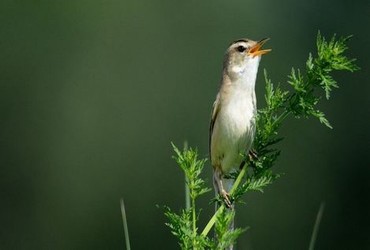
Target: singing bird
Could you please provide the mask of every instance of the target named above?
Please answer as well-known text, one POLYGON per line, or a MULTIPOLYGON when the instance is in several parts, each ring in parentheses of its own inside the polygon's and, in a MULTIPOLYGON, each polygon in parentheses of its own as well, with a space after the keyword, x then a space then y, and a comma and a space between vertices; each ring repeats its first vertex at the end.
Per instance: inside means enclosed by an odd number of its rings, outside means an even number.
POLYGON ((222 80, 221 86, 213 106, 212 115, 210 124, 209 145, 211 162, 214 172, 214 184, 216 192, 222 196, 226 205, 230 208, 232 205, 229 194, 231 188, 234 180, 225 178, 225 176, 234 170, 239 168, 243 162, 243 155, 249 152, 253 142, 256 124, 255 119, 257 110, 256 105, 255 84, 260 60, 262 55, 272 51, 269 49, 262 50, 262 45, 269 39, 265 38, 257 42, 249 39, 241 39, 234 42, 230 45, 225 54, 223 65, 222 80))

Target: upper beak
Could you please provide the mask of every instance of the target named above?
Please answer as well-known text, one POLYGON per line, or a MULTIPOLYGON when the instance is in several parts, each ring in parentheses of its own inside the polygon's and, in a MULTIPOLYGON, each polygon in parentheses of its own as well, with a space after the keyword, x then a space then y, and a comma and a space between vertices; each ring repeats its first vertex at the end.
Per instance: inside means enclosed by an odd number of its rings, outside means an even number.
POLYGON ((249 50, 248 55, 254 56, 253 57, 262 55, 267 53, 271 51, 271 49, 269 49, 261 50, 261 47, 270 39, 268 38, 264 38, 258 42, 249 50))

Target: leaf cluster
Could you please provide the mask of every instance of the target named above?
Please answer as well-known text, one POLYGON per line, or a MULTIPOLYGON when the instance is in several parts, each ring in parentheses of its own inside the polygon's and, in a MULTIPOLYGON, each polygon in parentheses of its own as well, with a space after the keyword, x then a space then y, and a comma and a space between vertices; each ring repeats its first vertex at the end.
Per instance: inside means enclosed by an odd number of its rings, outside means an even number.
POLYGON ((288 82, 294 89, 295 93, 289 97, 286 107, 288 111, 292 113, 296 118, 314 116, 322 123, 328 127, 332 128, 324 113, 315 107, 321 99, 321 95, 315 95, 316 90, 323 90, 325 94, 325 98, 328 100, 333 89, 338 87, 337 83, 332 76, 333 71, 348 71, 352 72, 359 69, 357 65, 355 65, 355 59, 350 59, 343 54, 348 49, 347 42, 352 36, 338 38, 334 35, 330 41, 327 41, 319 32, 317 38, 317 54, 314 58, 311 53, 306 63, 306 69, 305 74, 302 74, 300 70, 292 69, 288 82))
POLYGON ((246 229, 238 228, 230 230, 230 224, 232 224, 235 216, 235 210, 227 210, 223 209, 217 216, 215 224, 215 236, 214 247, 211 249, 223 250, 234 244, 239 236, 244 232, 246 231, 246 229))
POLYGON ((183 171, 187 179, 186 183, 189 190, 189 195, 191 199, 191 205, 188 209, 183 209, 178 213, 174 212, 167 207, 165 209, 165 215, 169 221, 166 224, 170 229, 173 235, 177 237, 180 245, 181 249, 217 249, 222 250, 233 244, 239 235, 246 230, 238 228, 230 230, 230 222, 234 219, 235 213, 224 210, 217 215, 215 230, 215 232, 218 237, 210 238, 204 233, 198 233, 197 223, 199 216, 199 212, 196 211, 195 204, 197 198, 212 189, 205 187, 205 181, 199 177, 206 161, 205 159, 199 160, 197 150, 184 148, 181 152, 175 145, 172 144, 175 154, 174 159, 183 171))
POLYGON ((207 236, 203 236, 198 233, 197 223, 198 219, 198 215, 195 202, 198 197, 210 191, 211 189, 205 186, 205 181, 200 176, 205 165, 206 159, 199 160, 197 150, 184 148, 181 152, 173 143, 172 146, 175 153, 173 157, 184 173, 186 178, 186 184, 188 189, 191 202, 190 208, 182 209, 180 213, 176 213, 167 208, 166 209, 165 214, 169 221, 166 225, 170 228, 172 234, 178 238, 181 249, 204 249, 208 248, 213 244, 207 236))
POLYGON ((206 159, 198 160, 198 154, 197 150, 189 149, 185 149, 182 153, 173 143, 172 145, 173 149, 177 155, 173 156, 173 157, 177 163, 181 168, 183 170, 186 177, 187 183, 186 183, 189 189, 191 199, 195 199, 199 196, 205 193, 210 191, 211 189, 205 186, 205 182, 200 176, 204 167, 206 159))
POLYGON ((185 209, 181 210, 180 213, 172 212, 169 207, 165 207, 165 215, 169 221, 166 224, 170 229, 172 233, 178 240, 179 246, 180 244, 181 249, 185 250, 190 249, 205 249, 211 245, 210 238, 202 236, 198 234, 194 234, 192 226, 192 213, 190 209, 185 210, 185 209))
POLYGON ((359 69, 354 63, 356 59, 351 59, 343 54, 348 48, 347 43, 350 37, 342 37, 338 38, 334 35, 328 42, 319 32, 316 39, 317 51, 316 55, 309 54, 304 71, 292 68, 291 72, 288 76, 288 83, 292 89, 286 90, 279 85, 274 86, 272 82, 267 76, 267 72, 264 71, 266 85, 265 90, 265 98, 266 106, 258 111, 256 122, 256 134, 254 142, 253 154, 257 156, 252 158, 250 154, 246 156, 246 162, 253 170, 251 174, 247 174, 244 184, 240 188, 238 196, 250 190, 257 190, 262 191, 263 187, 273 182, 278 176, 270 171, 281 152, 274 146, 283 139, 278 136, 278 132, 283 122, 290 114, 297 118, 306 118, 313 117, 318 119, 321 123, 330 128, 331 126, 325 115, 318 107, 319 102, 322 98, 322 92, 324 92, 326 99, 329 99, 332 90, 338 86, 332 75, 334 71, 339 71, 343 70, 352 72, 359 69))

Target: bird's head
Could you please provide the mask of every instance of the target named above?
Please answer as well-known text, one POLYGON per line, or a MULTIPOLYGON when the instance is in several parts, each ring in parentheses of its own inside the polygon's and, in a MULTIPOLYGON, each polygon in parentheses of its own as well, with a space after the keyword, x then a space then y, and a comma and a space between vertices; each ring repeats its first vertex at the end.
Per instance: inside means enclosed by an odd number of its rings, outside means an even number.
POLYGON ((249 39, 240 39, 232 43, 227 50, 225 55, 224 64, 224 73, 228 74, 232 78, 243 76, 245 74, 256 74, 261 56, 271 51, 271 49, 262 49, 263 44, 269 40, 269 38, 265 38, 257 42, 249 39))

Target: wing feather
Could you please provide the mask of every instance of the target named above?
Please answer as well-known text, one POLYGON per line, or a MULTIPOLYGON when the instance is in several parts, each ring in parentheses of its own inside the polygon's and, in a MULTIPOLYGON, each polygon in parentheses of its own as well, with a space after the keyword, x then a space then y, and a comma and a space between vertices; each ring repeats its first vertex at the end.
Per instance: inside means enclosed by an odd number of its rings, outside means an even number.
POLYGON ((220 94, 218 94, 214 103, 213 106, 211 117, 211 119, 209 129, 209 156, 211 159, 211 146, 213 130, 216 119, 220 109, 220 94))

